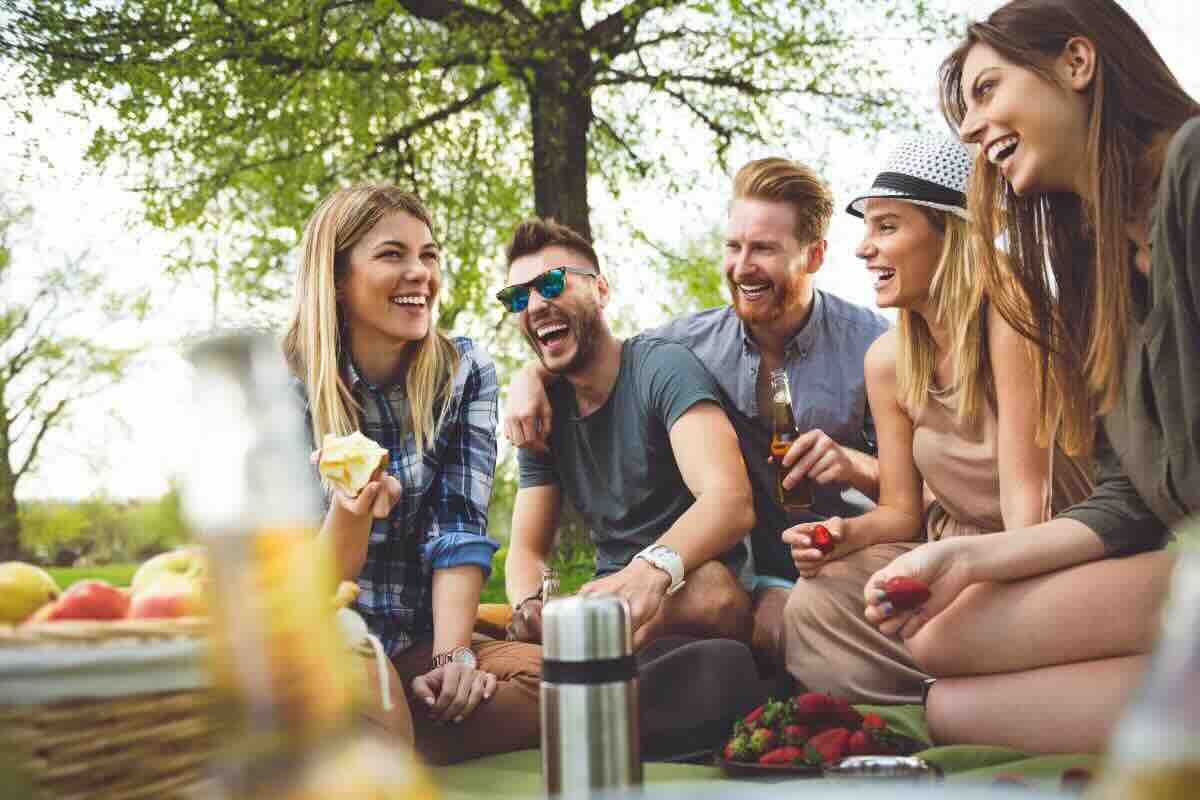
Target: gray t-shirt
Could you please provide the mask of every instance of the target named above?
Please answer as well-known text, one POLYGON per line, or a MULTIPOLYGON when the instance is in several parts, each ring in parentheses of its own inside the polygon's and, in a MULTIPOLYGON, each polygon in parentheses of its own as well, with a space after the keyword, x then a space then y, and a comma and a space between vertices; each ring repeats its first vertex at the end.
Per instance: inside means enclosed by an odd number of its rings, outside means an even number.
MULTIPOLYGON (((756 524, 751 534, 755 573, 796 580, 797 574, 788 549, 779 536, 784 529, 799 522, 858 515, 875 506, 869 499, 845 483, 814 487, 814 503, 810 512, 787 513, 775 500, 775 466, 768 463, 770 432, 760 419, 755 390, 761 358, 757 345, 730 305, 680 317, 649 333, 684 345, 698 357, 716 379, 727 402, 726 409, 738 435, 754 493, 756 524)), ((800 431, 819 429, 844 446, 874 455, 874 427, 867 404, 863 363, 868 346, 889 327, 885 317, 828 293, 816 291, 811 315, 786 348, 785 359, 795 420, 800 431)))
MULTIPOLYGON (((557 381, 548 388, 553 414, 549 455, 529 449, 519 450, 520 488, 557 483, 588 524, 597 550, 597 575, 611 574, 627 565, 638 551, 658 540, 695 501, 678 469, 669 437, 670 428, 694 404, 704 401, 720 402, 719 389, 701 363, 682 345, 642 334, 626 340, 622 346, 620 368, 610 396, 600 408, 585 417, 579 417, 572 385, 567 381, 557 381)), ((721 559, 736 571, 745 557, 741 545, 721 559)))
POLYGON ((1200 512, 1200 338, 1200 118, 1194 118, 1182 126, 1171 141, 1163 168, 1151 222, 1151 267, 1148 279, 1134 272, 1135 309, 1119 398, 1114 408, 1103 418, 1095 454, 1099 470, 1094 494, 1062 515, 1085 523, 1101 537, 1108 555, 1122 555, 1162 546, 1169 528, 1200 512))

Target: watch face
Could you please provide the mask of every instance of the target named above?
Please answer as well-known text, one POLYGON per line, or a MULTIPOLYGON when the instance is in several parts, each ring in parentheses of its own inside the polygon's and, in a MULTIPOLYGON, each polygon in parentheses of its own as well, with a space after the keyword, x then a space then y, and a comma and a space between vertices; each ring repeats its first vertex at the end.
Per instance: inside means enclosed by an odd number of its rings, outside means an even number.
POLYGON ((474 669, 477 665, 477 660, 475 654, 469 649, 465 648, 461 648, 453 652, 451 659, 454 662, 461 663, 474 669))

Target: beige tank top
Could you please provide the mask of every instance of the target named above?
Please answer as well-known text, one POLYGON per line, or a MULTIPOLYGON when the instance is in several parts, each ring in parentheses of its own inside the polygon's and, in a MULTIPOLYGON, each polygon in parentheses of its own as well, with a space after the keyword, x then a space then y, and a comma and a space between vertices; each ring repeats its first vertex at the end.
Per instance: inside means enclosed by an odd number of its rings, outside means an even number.
MULTIPOLYGON (((951 392, 934 390, 919 413, 906 409, 913 423, 913 458, 924 479, 927 536, 931 541, 952 536, 1001 531, 1003 526, 998 468, 998 420, 994 413, 986 413, 974 428, 958 421, 951 392)), ((1090 480, 1076 462, 1056 448, 1052 451, 1052 497, 1045 515, 1046 519, 1088 496, 1091 490, 1090 480)))

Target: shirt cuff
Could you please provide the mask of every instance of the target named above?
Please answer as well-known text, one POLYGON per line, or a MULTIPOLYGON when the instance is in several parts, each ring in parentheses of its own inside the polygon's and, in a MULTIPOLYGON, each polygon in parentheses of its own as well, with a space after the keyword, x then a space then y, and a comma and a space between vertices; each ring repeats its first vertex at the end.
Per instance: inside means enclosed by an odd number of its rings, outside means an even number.
POLYGON ((484 582, 488 581, 491 573, 493 555, 500 546, 490 538, 476 534, 461 532, 443 534, 425 545, 425 557, 434 570, 467 565, 476 565, 482 569, 484 582))

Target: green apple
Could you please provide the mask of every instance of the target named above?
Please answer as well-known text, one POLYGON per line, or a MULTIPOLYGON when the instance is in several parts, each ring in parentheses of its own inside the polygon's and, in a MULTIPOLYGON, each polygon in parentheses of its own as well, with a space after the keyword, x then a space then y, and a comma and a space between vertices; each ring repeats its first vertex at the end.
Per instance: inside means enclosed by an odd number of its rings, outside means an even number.
POLYGON ((131 593, 135 595, 164 577, 171 576, 187 579, 197 583, 203 581, 207 573, 207 557, 202 549, 195 547, 186 547, 160 554, 148 560, 140 566, 133 576, 130 587, 131 593))
POLYGON ((45 571, 35 566, 21 562, 7 562, 0 564, 0 623, 15 624, 24 620, 39 608, 58 597, 60 590, 53 578, 45 571))

